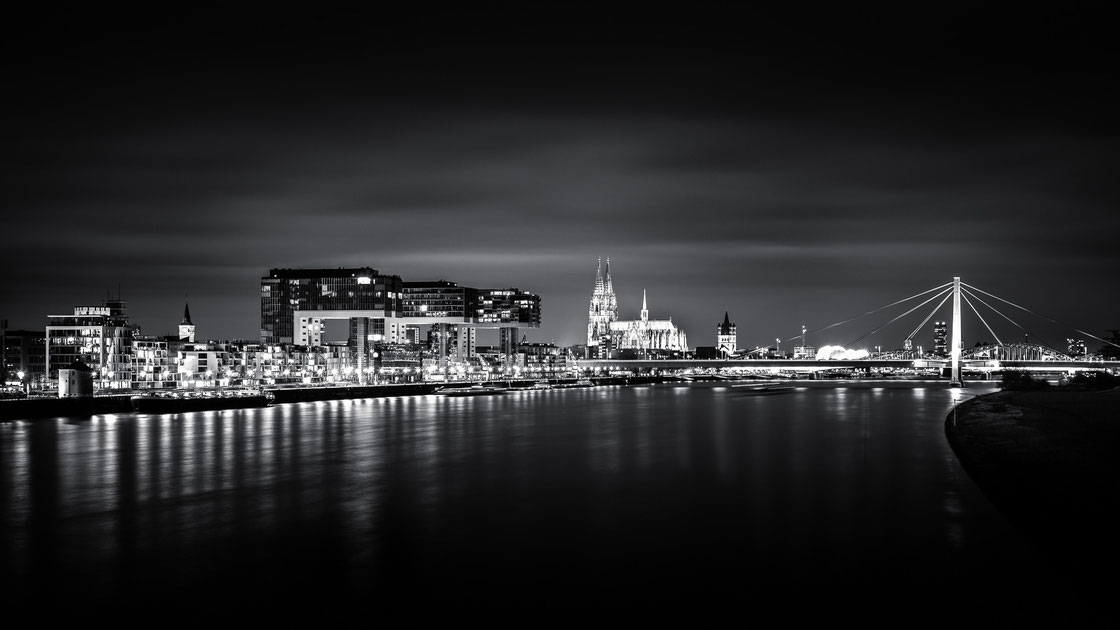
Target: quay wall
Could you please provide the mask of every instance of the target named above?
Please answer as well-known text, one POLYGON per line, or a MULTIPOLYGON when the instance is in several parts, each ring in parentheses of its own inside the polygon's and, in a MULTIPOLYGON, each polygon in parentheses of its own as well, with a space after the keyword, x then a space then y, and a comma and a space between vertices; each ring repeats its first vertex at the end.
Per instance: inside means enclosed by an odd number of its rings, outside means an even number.
MULTIPOLYGON (((129 413, 133 411, 130 398, 132 392, 87 398, 32 398, 0 400, 0 421, 66 417, 88 417, 96 414, 129 413)), ((418 383, 352 386, 279 387, 266 389, 275 395, 274 404, 432 394, 445 386, 467 386, 475 384, 467 382, 441 383, 418 383)), ((595 385, 640 385, 680 380, 672 377, 634 376, 630 377, 606 377, 589 379, 595 385)), ((530 387, 539 379, 515 379, 483 382, 476 384, 498 387, 530 387)), ((573 384, 576 379, 548 379, 549 383, 555 385, 573 384)))

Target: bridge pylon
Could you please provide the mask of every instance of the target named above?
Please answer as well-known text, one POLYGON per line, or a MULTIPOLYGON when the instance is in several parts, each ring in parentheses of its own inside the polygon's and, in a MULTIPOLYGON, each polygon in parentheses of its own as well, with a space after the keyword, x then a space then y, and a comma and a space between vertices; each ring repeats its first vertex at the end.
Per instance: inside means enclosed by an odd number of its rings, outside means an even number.
POLYGON ((951 362, 951 386, 958 387, 963 386, 963 381, 961 377, 961 361, 962 341, 961 318, 961 284, 960 277, 953 277, 953 311, 950 358, 951 362))

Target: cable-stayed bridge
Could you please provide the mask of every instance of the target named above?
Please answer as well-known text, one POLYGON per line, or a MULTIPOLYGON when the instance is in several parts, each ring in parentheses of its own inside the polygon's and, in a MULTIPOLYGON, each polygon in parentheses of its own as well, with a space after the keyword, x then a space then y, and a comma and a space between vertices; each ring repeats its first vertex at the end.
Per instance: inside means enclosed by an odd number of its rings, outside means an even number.
POLYGON ((1048 373, 1111 370, 1120 370, 1120 362, 1070 356, 1052 347, 994 306, 991 301, 1009 306, 1108 345, 1120 347, 1115 343, 1033 311, 961 281, 960 277, 954 277, 953 281, 856 316, 810 331, 803 328, 802 334, 783 341, 799 340, 804 348, 808 337, 909 302, 922 299, 918 304, 858 337, 846 346, 851 346, 914 313, 926 305, 938 302, 904 340, 905 347, 946 303, 952 300, 951 336, 943 356, 909 349, 896 350, 846 358, 749 358, 704 360, 690 359, 599 359, 574 361, 578 367, 600 372, 702 369, 708 368, 721 372, 744 371, 807 374, 852 371, 870 372, 885 369, 939 370, 949 376, 953 384, 961 384, 963 373, 990 373, 1006 370, 1018 370, 1048 373), (963 347, 962 305, 969 307, 996 342, 967 349, 963 347), (1003 341, 978 308, 977 303, 1017 328, 1028 339, 1033 336, 1041 343, 1003 341))

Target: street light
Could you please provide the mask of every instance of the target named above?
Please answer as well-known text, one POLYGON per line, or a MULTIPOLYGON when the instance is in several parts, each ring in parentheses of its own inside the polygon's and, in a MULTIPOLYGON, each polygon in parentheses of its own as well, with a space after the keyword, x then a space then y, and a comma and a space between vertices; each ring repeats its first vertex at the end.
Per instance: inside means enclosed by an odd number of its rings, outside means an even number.
POLYGON ((24 393, 28 393, 25 388, 26 387, 24 383, 24 378, 26 374, 21 370, 17 372, 17 376, 19 380, 20 384, 21 391, 24 391, 24 393))

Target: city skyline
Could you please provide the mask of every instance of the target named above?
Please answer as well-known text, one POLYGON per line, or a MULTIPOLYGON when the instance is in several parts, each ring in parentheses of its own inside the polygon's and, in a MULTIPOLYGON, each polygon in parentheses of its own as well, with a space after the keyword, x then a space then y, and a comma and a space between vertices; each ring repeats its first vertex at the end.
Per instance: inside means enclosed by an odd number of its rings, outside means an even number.
POLYGON ((12 111, 4 142, 6 214, 0 315, 13 328, 41 328, 48 316, 119 293, 145 334, 173 334, 188 300, 201 339, 255 339, 259 333, 258 278, 270 268, 371 266, 409 278, 516 287, 542 296, 542 322, 529 341, 582 342, 597 257, 611 258, 621 318, 636 318, 647 291, 650 311, 679 324, 694 345, 715 345, 715 326, 729 311, 743 348, 784 340, 947 282, 954 276, 1097 336, 1118 325, 1119 298, 1109 291, 1115 272, 1117 130, 1108 43, 1094 36, 1093 17, 1058 16, 1043 23, 981 7, 963 18, 948 14, 901 26, 849 17, 810 23, 764 13, 747 28, 712 20, 605 14, 592 24, 571 15, 549 24, 529 21, 500 35, 476 16, 459 27, 454 16, 432 22, 394 14, 321 14, 302 20, 232 14, 219 23, 201 14, 128 32, 104 14, 29 17, 13 42, 12 111))

